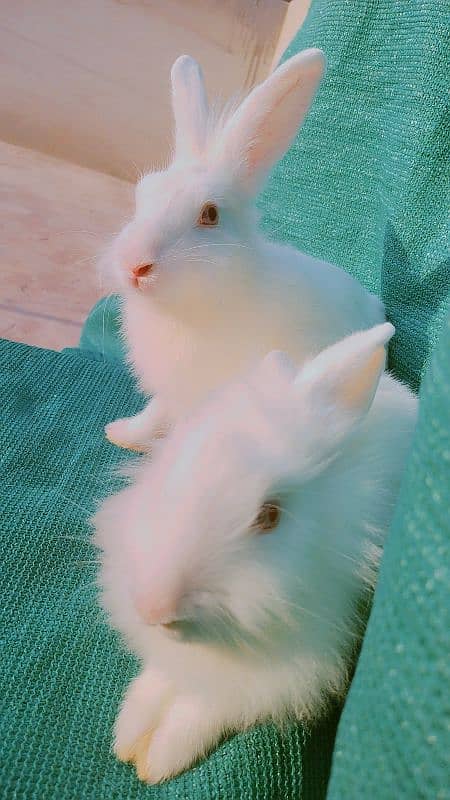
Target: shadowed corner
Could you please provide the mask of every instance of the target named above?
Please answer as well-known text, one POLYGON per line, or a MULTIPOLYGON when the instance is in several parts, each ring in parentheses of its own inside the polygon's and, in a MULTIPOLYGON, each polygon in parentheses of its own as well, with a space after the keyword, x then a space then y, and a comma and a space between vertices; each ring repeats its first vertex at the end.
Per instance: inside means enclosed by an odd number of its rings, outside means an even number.
POLYGON ((406 382, 417 393, 430 354, 438 338, 444 320, 450 307, 450 258, 445 257, 433 265, 431 282, 429 271, 421 271, 409 255, 407 250, 391 221, 387 221, 385 232, 381 276, 381 296, 385 305, 387 318, 395 327, 396 333, 389 347, 388 368, 399 379, 406 382))

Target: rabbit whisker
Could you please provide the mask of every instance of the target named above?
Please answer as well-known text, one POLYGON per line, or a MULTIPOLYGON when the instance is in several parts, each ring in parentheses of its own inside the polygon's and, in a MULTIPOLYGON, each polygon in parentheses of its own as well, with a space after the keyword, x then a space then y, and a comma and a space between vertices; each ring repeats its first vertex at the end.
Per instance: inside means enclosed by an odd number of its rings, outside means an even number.
POLYGON ((61 534, 57 534, 52 538, 59 540, 63 539, 69 541, 73 541, 87 545, 92 548, 92 544, 88 536, 81 536, 83 535, 78 536, 60 533, 61 534))
MULTIPOLYGON (((330 546, 320 544, 314 541, 313 543, 315 547, 336 554, 358 566, 360 565, 360 561, 337 549, 330 546)), ((301 527, 302 520, 296 517, 291 511, 284 507, 280 505, 279 507, 281 512, 289 517, 301 527)))
POLYGON ((180 251, 179 256, 189 252, 196 250, 205 248, 209 249, 213 247, 218 247, 222 248, 227 247, 231 247, 247 249, 253 249, 246 245, 239 243, 227 243, 207 243, 193 246, 184 250, 180 251))
POLYGON ((76 501, 60 492, 59 491, 56 495, 67 502, 71 503, 73 506, 78 508, 85 513, 89 514, 89 515, 93 513, 93 509, 92 508, 90 509, 76 502, 76 501))
POLYGON ((320 622, 324 622, 339 633, 344 633, 353 637, 355 636, 355 631, 351 629, 346 626, 340 625, 334 622, 325 616, 312 611, 309 609, 297 603, 294 603, 284 599, 284 604, 291 607, 293 610, 302 612, 320 621, 320 622))
POLYGON ((105 318, 108 310, 108 306, 112 305, 111 304, 111 300, 112 296, 110 293, 107 298, 106 303, 104 304, 102 316, 102 360, 105 361, 105 318))

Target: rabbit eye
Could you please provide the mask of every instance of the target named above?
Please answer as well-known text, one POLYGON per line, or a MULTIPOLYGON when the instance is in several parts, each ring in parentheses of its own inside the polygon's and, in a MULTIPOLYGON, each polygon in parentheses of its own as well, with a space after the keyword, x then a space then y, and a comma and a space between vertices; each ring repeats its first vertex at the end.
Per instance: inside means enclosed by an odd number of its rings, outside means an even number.
POLYGON ((263 503, 257 516, 252 525, 252 529, 256 529, 261 533, 266 533, 271 531, 278 526, 281 515, 281 510, 278 501, 274 500, 268 500, 263 503))
POLYGON ((197 224, 203 226, 217 226, 219 219, 219 214, 217 206, 211 202, 206 202, 203 206, 200 212, 198 219, 197 224))

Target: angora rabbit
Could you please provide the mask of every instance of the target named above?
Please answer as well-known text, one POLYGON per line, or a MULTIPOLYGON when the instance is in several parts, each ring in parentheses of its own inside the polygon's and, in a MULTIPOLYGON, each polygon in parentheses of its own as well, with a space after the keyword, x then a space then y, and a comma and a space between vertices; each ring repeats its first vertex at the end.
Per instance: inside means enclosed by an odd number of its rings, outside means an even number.
POLYGON ((303 720, 321 713, 330 695, 345 691, 349 667, 363 628, 357 612, 368 600, 375 581, 382 544, 391 519, 416 415, 416 400, 407 388, 383 371, 384 346, 394 332, 388 323, 352 335, 329 347, 297 370, 286 354, 270 353, 247 376, 218 390, 189 419, 181 421, 156 448, 151 459, 144 457, 127 488, 106 499, 94 519, 96 544, 102 551, 99 578, 104 609, 143 662, 143 670, 127 691, 115 728, 115 752, 122 761, 134 761, 141 779, 154 784, 185 769, 214 746, 225 732, 245 728, 268 718, 280 721, 289 715, 303 720))
POLYGON ((238 107, 220 116, 209 111, 200 67, 188 56, 179 57, 172 68, 172 96, 176 127, 175 156, 166 170, 145 175, 136 187, 136 214, 114 241, 102 261, 112 288, 122 293, 123 328, 131 364, 144 392, 155 397, 140 415, 108 424, 106 431, 109 440, 133 449, 146 449, 157 432, 186 415, 204 398, 207 392, 225 382, 273 349, 285 350, 298 363, 346 335, 384 321, 383 304, 342 270, 284 245, 270 242, 258 229, 254 198, 271 168, 288 148, 312 101, 324 69, 324 55, 313 48, 289 59, 252 92, 238 107))

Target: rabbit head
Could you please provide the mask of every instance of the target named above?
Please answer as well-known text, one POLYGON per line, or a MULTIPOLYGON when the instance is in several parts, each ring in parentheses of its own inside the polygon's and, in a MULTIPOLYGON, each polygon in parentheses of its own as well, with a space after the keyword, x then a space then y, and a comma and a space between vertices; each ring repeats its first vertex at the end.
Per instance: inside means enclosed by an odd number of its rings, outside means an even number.
POLYGON ((257 280, 257 231, 254 197, 271 168, 289 146, 311 103, 324 69, 324 57, 320 50, 311 49, 291 58, 252 91, 240 105, 232 111, 219 115, 209 110, 201 69, 191 57, 181 56, 172 67, 172 101, 175 120, 175 144, 173 157, 166 170, 145 174, 137 185, 135 215, 113 242, 104 257, 102 267, 107 270, 114 288, 123 294, 139 293, 178 315, 201 312, 213 305, 212 311, 217 314, 229 298, 238 298, 240 291, 253 291, 253 282, 257 280))
POLYGON ((272 352, 245 378, 218 391, 193 417, 177 426, 150 460, 139 466, 134 482, 121 493, 107 500, 95 519, 97 544, 104 550, 101 578, 105 604, 117 626, 144 650, 155 628, 170 636, 259 644, 288 641, 295 626, 311 637, 318 637, 318 620, 348 612, 349 588, 357 581, 364 536, 348 519, 349 512, 361 524, 357 508, 361 463, 351 470, 334 464, 368 413, 384 366, 384 346, 394 332, 389 323, 353 335, 324 350, 298 371, 284 353, 272 352))

